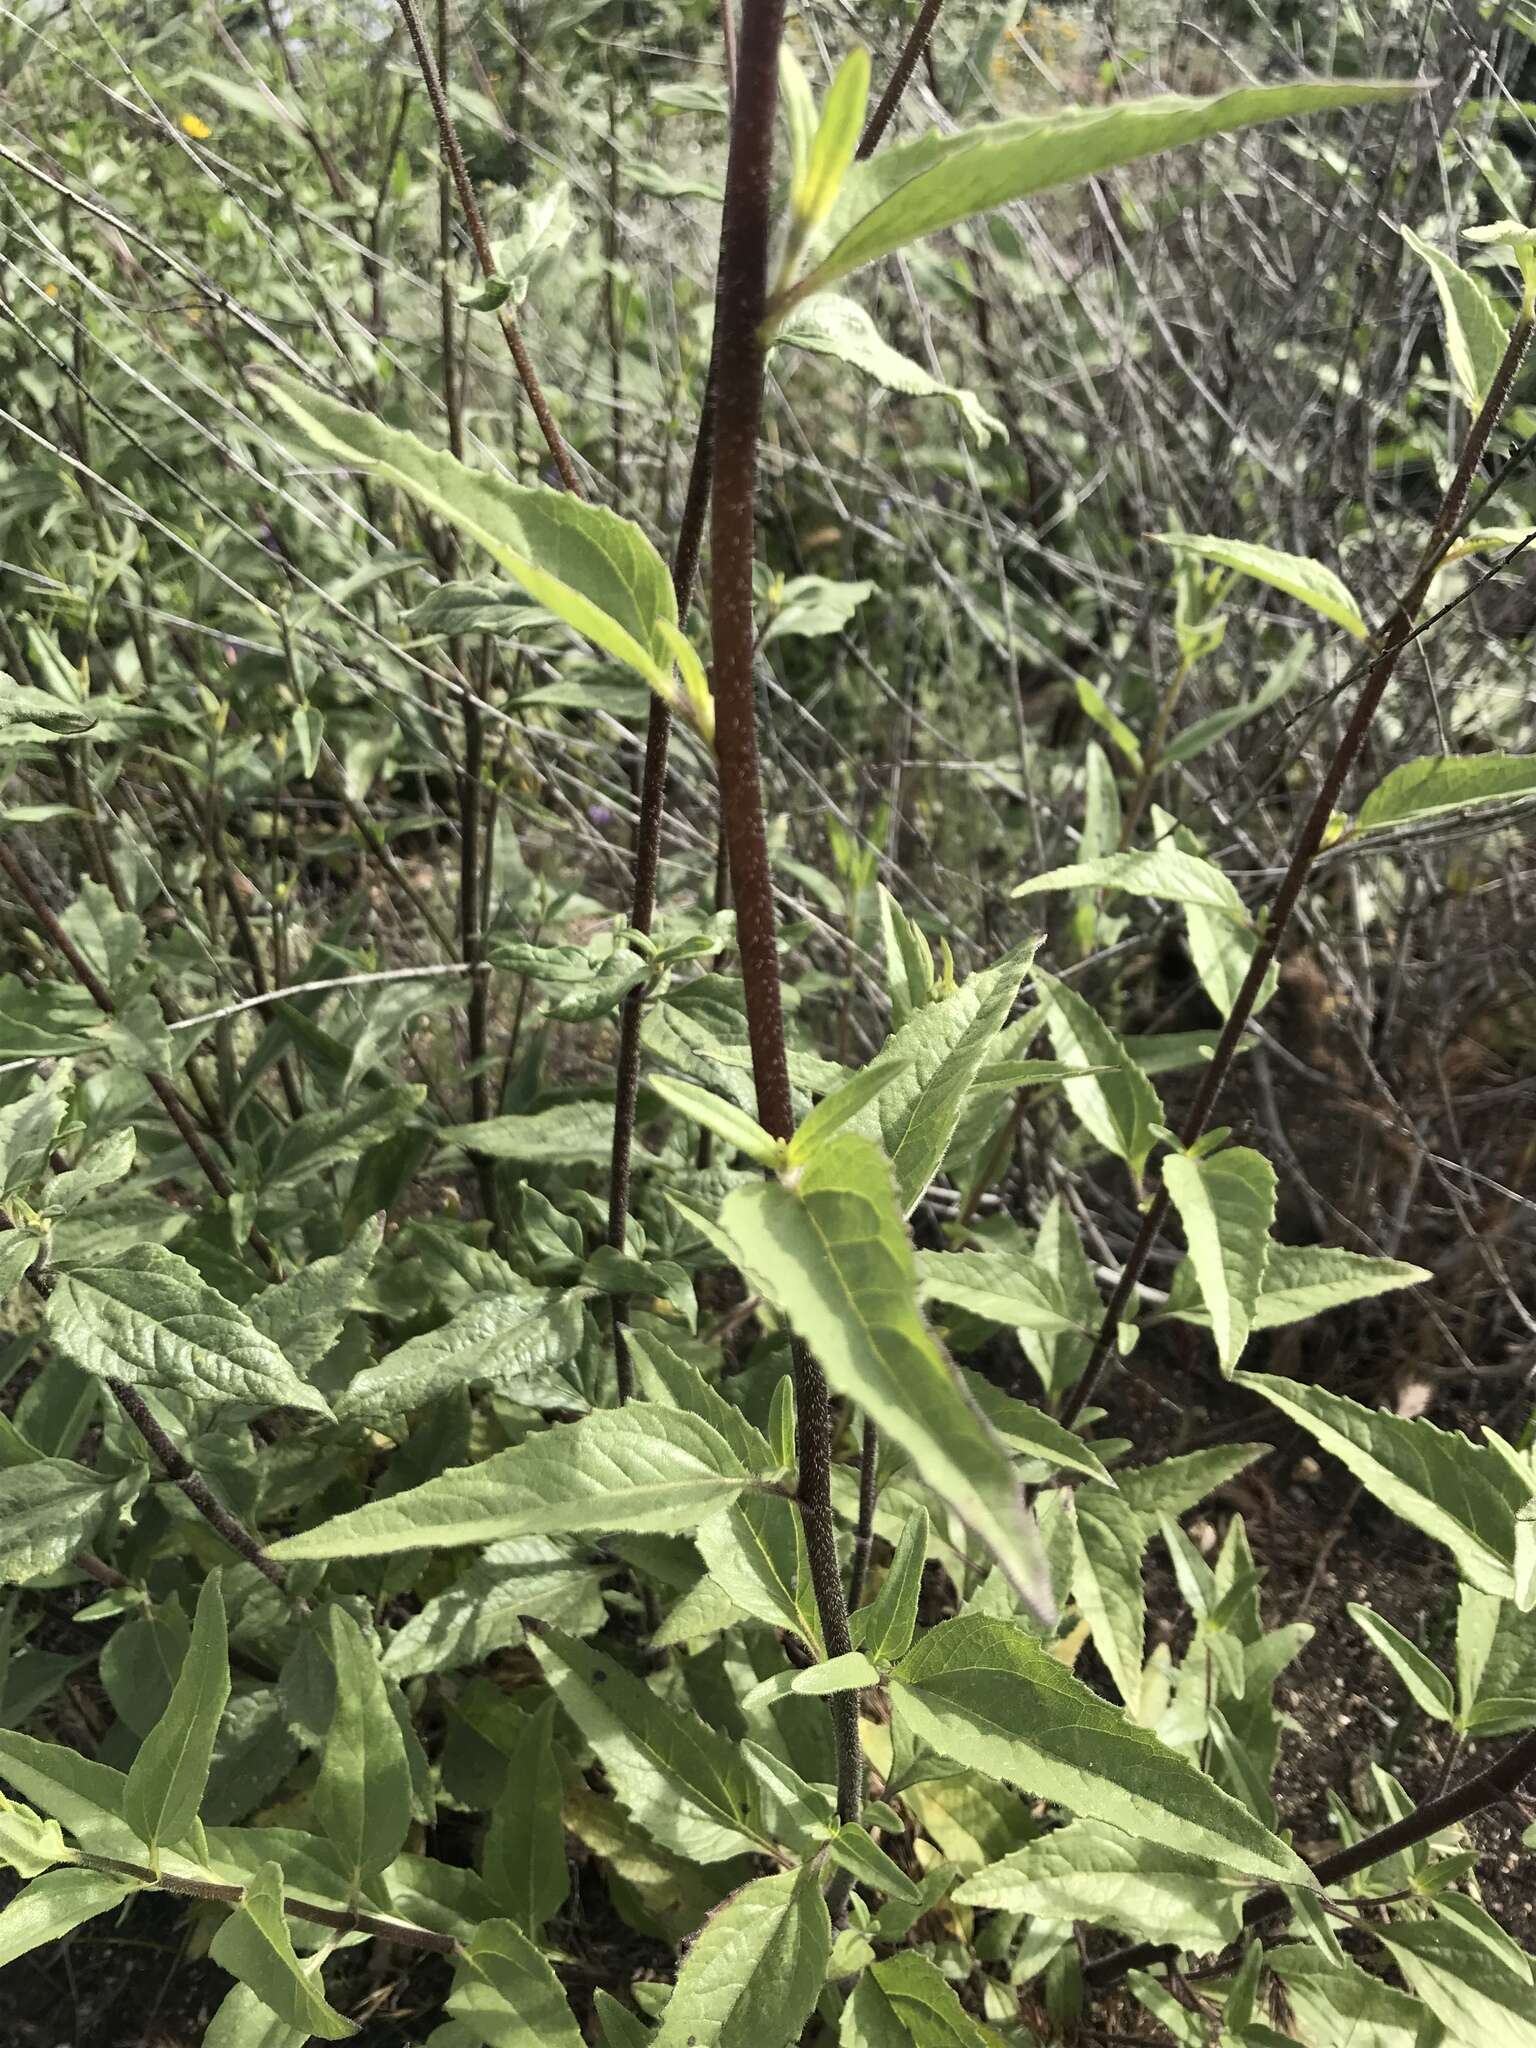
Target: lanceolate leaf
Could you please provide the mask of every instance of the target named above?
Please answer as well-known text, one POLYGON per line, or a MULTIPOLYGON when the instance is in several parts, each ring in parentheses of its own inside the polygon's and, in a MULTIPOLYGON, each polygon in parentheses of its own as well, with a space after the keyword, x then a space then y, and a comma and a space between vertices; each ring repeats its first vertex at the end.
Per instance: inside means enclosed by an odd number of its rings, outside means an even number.
POLYGON ((1012 892, 1016 898, 1044 892, 1077 888, 1112 889, 1150 898, 1190 903, 1243 920, 1245 910, 1237 890, 1225 874, 1210 861, 1170 846, 1152 850, 1114 853, 1053 870, 1018 885, 1012 892))
POLYGON ((1139 1939, 1173 1943, 1198 1952, 1222 1947, 1237 1937, 1244 1889, 1228 1874, 1159 1843, 1138 1841, 1100 1823, 1079 1821, 1044 1836, 969 1878, 955 1893, 956 1903, 1057 1920, 1105 1924, 1139 1939))
POLYGON ((780 303, 779 311, 906 244, 996 206, 1173 148, 1275 119, 1406 95, 1417 89, 1411 85, 1350 81, 1242 89, 1203 99, 1164 94, 1102 107, 1073 108, 972 128, 948 136, 933 134, 882 152, 850 172, 834 215, 835 242, 829 252, 780 303))
POLYGON ((1492 753, 1455 757, 1436 757, 1407 762, 1392 771, 1365 800, 1356 823, 1361 833, 1382 830, 1466 807, 1524 796, 1536 792, 1536 756, 1492 753))
POLYGON ((556 1703, 552 1698, 527 1716, 516 1743, 508 1749, 508 1766, 502 1794, 492 1811, 483 1854, 482 1871, 498 1902, 525 1933, 537 1940, 544 1923, 556 1913, 569 1894, 570 1882, 561 1816, 561 1782, 552 1746, 552 1726, 556 1703))
MULTIPOLYGON (((955 992, 916 1011, 865 1071, 875 1073, 888 1063, 906 1066, 907 1071, 879 1093, 871 1111, 894 1169, 903 1213, 909 1215, 941 1166, 973 1084, 1006 1021, 1039 940, 1030 940, 994 966, 972 976, 955 992)), ((855 1127, 874 1135, 867 1119, 861 1118, 855 1127)))
POLYGON ((706 1422, 680 1411, 632 1402, 541 1433, 476 1465, 452 1469, 410 1490, 373 1503, 270 1546, 274 1555, 288 1559, 381 1555, 409 1549, 488 1543, 519 1535, 604 1531, 685 1530, 729 1506, 751 1479, 722 1438, 706 1422))
POLYGON ((1082 1328, 1067 1306, 1054 1276, 1030 1258, 1008 1251, 986 1252, 960 1251, 918 1253, 919 1284, 923 1298, 948 1303, 1003 1326, 1055 1334, 1082 1328))
POLYGON ((855 301, 828 292, 798 305, 775 333, 775 344, 792 346, 844 362, 889 389, 912 397, 937 397, 952 403, 978 447, 986 448, 994 436, 1007 440, 1007 424, 985 410, 973 391, 949 385, 884 341, 868 311, 855 301))
POLYGON ((1505 1460, 1457 1432, 1442 1430, 1423 1418, 1407 1419, 1365 1407, 1349 1399, 1272 1375, 1238 1374, 1238 1383, 1262 1396, 1306 1429, 1391 1510, 1451 1550, 1463 1576, 1479 1589, 1505 1598, 1514 1597, 1515 1518, 1529 1504, 1530 1492, 1505 1460))
POLYGON ((379 1427, 457 1387, 489 1386, 493 1391, 529 1406, 579 1410, 587 1404, 577 1385, 557 1371, 579 1350, 585 1325, 580 1294, 549 1290, 518 1295, 482 1296, 461 1309, 444 1326, 414 1338, 357 1376, 335 1402, 337 1418, 379 1427))
POLYGON ((1048 1582, 1032 1517, 1024 1509, 1006 1451, 967 1396, 917 1309, 914 1258, 884 1159, 868 1140, 846 1134, 829 1143, 796 1176, 796 1186, 768 1183, 730 1195, 720 1219, 755 1281, 809 1344, 834 1388, 858 1402, 888 1437, 908 1452, 922 1476, 992 1549, 1023 1599, 1048 1611, 1048 1582))
POLYGON ((242 1905, 216 1930, 210 1952, 214 1961, 247 1984, 271 2011, 302 2034, 325 2040, 345 2039, 359 2030, 327 2003, 318 1963, 303 1964, 295 1953, 283 1908, 284 1896, 281 1866, 271 1861, 246 1886, 242 1905))
POLYGON ((666 1703, 612 1657, 554 1629, 541 1630, 532 1645, 557 1700, 598 1755, 615 1792, 637 1823, 665 1847, 695 1862, 719 1861, 762 1845, 751 1778, 735 1741, 689 1712, 666 1703))
POLYGON ((73 1269, 59 1281, 48 1303, 48 1332, 59 1348, 79 1366, 100 1376, 209 1401, 240 1402, 259 1407, 289 1406, 329 1414, 324 1397, 298 1377, 276 1344, 202 1279, 193 1267, 163 1246, 151 1244, 126 1249, 107 1263, 73 1269))
POLYGON ((922 1638, 892 1674, 891 1687, 914 1732, 944 1756, 1131 1835, 1256 1876, 1304 1881, 1307 1869, 1297 1856, 1190 1762, 1092 1693, 1020 1625, 978 1616, 963 1616, 941 1624, 922 1638))
POLYGON ((0 1470, 0 1582, 21 1585, 63 1568, 81 1548, 89 1548, 110 1511, 131 1491, 132 1481, 112 1480, 68 1459, 38 1458, 0 1470))
POLYGON ((1164 1180, 1185 1232, 1191 1258, 1207 1308, 1223 1372, 1230 1375, 1246 1345, 1263 1280, 1276 1204, 1276 1175, 1266 1159, 1250 1148, 1234 1147, 1203 1158, 1173 1153, 1162 1164, 1164 1180))
POLYGON ((750 1883, 726 1901, 706 1923, 687 1955, 655 2041, 655 2048, 789 2048, 798 2041, 822 1988, 831 1951, 831 1927, 816 1866, 810 1864, 750 1883))
POLYGON ((86 1921, 118 1905, 134 1888, 129 1880, 95 1871, 77 1868, 52 1870, 32 1880, 0 1911, 0 1969, 44 1944, 55 1942, 86 1921))
POLYGON ((875 1597, 851 1619, 855 1641, 876 1664, 888 1663, 904 1655, 913 1639, 929 1536, 929 1520, 926 1510, 919 1506, 907 1519, 891 1561, 875 1597))
POLYGON ((1063 1089, 1073 1113, 1099 1143, 1126 1162, 1138 1182, 1154 1143, 1153 1124, 1163 1121, 1162 1106, 1155 1089, 1114 1032, 1106 1026, 1082 997, 1038 969, 1035 974, 1054 1051, 1067 1064, 1098 1070, 1091 1077, 1064 1082, 1063 1089))
POLYGON ((1393 1668, 1414 1701, 1423 1711, 1440 1720, 1449 1721, 1453 1719, 1454 1697, 1451 1682, 1419 1647, 1366 1605, 1350 1602, 1347 1610, 1356 1624, 1393 1668))
POLYGON ((906 1949, 863 1971, 844 2010, 839 2037, 840 2048, 1003 2048, 1003 2036, 968 2013, 938 1968, 922 1954, 906 1949))
MULTIPOLYGON (((1322 1312, 1403 1287, 1421 1284, 1433 1277, 1427 1270, 1400 1261, 1374 1258, 1328 1247, 1292 1247, 1271 1243, 1251 1319, 1251 1330, 1258 1332, 1309 1319, 1322 1312)), ((1209 1324, 1209 1314, 1200 1300, 1192 1264, 1177 1269, 1167 1307, 1159 1312, 1188 1322, 1209 1324)))
POLYGON ((1404 240, 1428 267, 1440 300, 1446 331, 1446 352, 1465 399, 1474 415, 1483 404, 1508 344, 1508 321, 1482 277, 1467 271, 1404 224, 1400 230, 1404 240))
POLYGON ((387 1692, 377 1653, 357 1622, 345 1609, 335 1605, 328 1612, 328 1646, 335 1669, 334 1708, 310 1802, 316 1824, 332 1844, 353 1893, 392 1862, 403 1846, 411 1820, 411 1774, 404 1739, 387 1692))
POLYGON ((582 2036, 554 1970, 539 1950, 514 1923, 495 1919, 479 1926, 446 2008, 462 2022, 467 2041, 499 2048, 583 2048, 582 2036))
POLYGON ((382 1240, 384 1217, 379 1214, 366 1223, 343 1252, 313 1261, 281 1281, 273 1283, 247 1304, 246 1312, 255 1328, 273 1341, 296 1370, 311 1372, 336 1342, 371 1271, 382 1240))
POLYGON ((1148 1541, 1147 1523, 1122 1496, 1103 1489, 1082 1489, 1073 1499, 1072 1595, 1128 1711, 1136 1715, 1140 1705, 1145 1654, 1146 1606, 1142 1560, 1148 1541))
POLYGON ((1376 1932, 1409 1984, 1441 2022, 1455 2048, 1527 2048, 1536 2034, 1536 1987, 1502 1964, 1474 1931, 1443 1919, 1416 1924, 1397 1922, 1376 1932))
POLYGON ((190 1641, 165 1712, 143 1742, 129 1771, 123 1797, 123 1815, 154 1855, 160 1846, 178 1844, 196 1821, 208 1781, 214 1746, 230 1691, 227 1627, 219 1575, 206 1577, 200 1590, 190 1641))
POLYGON ((1321 563, 1260 544, 1219 537, 1163 533, 1155 536, 1170 548, 1231 569, 1277 588, 1339 625, 1358 640, 1368 639, 1369 629, 1356 600, 1336 573, 1321 563))
POLYGON ((315 446, 389 482, 487 549, 499 566, 533 598, 578 633, 670 697, 672 661, 659 624, 677 625, 675 601, 667 566, 638 526, 601 507, 549 486, 521 486, 468 467, 452 456, 288 379, 268 373, 262 385, 315 446))

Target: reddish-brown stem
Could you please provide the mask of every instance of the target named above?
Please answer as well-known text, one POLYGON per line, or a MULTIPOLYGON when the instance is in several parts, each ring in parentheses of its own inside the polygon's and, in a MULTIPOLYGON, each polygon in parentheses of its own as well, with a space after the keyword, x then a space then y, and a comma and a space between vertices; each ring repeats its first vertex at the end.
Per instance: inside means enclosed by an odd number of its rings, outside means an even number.
MULTIPOLYGON (((1446 550, 1455 533, 1489 439, 1529 348, 1533 324, 1523 316, 1513 328, 1504 356, 1484 404, 1469 431, 1462 455, 1408 589, 1380 634, 1353 713, 1309 809, 1250 963, 1179 1134, 1186 1148, 1204 1132, 1342 792, 1446 550)), ((1170 1201, 1165 1185, 1160 1185, 1147 1209, 1113 1291, 1086 1368, 1063 1409, 1061 1420, 1071 1428, 1092 1398, 1101 1372, 1115 1346, 1116 1332, 1168 1213, 1170 1201)))
MULTIPOLYGON (((448 1956, 458 1953, 459 1944, 454 1937, 381 1916, 315 1904, 289 1895, 284 1897, 283 1910, 288 1916, 340 1932, 358 1932, 405 1946, 448 1956)), ((127 1861, 81 1852, 73 1858, 77 1864, 100 1872, 121 1876, 174 1895, 214 1903, 241 1905, 245 1889, 237 1884, 175 1876, 127 1861)))
MULTIPOLYGON (((482 274, 489 281, 496 276, 495 257, 477 197, 472 184, 437 65, 428 44, 415 0, 399 0, 400 9, 432 109, 443 149, 482 274)), ((552 415, 519 326, 509 306, 503 305, 496 314, 523 388, 565 488, 580 497, 584 493, 570 451, 552 415)))
POLYGON ((868 120, 856 153, 859 160, 869 157, 882 139, 919 60, 927 46, 944 0, 922 0, 922 4, 881 98, 868 120))
MULTIPOLYGON (((773 1136, 788 1140, 794 1128, 780 990, 773 885, 768 852, 757 740, 753 664, 755 643, 753 578, 757 452, 766 356, 760 335, 765 305, 772 204, 773 141, 784 0, 748 0, 743 11, 718 273, 711 613, 720 801, 729 857, 759 1121, 773 1136)), ((828 1656, 844 1655, 850 1646, 830 1490, 831 1416, 826 1380, 805 1345, 796 1343, 793 1354, 797 1409, 798 1497, 816 1599, 828 1656)), ((836 1739, 839 1813, 844 1821, 856 1819, 863 1799, 857 1693, 847 1691, 829 1697, 836 1739)))

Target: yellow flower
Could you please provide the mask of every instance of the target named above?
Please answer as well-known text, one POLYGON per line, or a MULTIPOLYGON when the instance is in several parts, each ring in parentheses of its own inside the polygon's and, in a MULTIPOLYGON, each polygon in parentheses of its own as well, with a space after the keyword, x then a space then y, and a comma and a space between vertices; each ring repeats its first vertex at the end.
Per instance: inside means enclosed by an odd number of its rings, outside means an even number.
POLYGON ((186 112, 179 117, 178 124, 183 133, 195 141, 207 140, 213 132, 210 126, 194 113, 186 112))
POLYGON ((52 301, 56 301, 58 296, 58 287, 56 283, 50 282, 43 286, 44 296, 52 301))

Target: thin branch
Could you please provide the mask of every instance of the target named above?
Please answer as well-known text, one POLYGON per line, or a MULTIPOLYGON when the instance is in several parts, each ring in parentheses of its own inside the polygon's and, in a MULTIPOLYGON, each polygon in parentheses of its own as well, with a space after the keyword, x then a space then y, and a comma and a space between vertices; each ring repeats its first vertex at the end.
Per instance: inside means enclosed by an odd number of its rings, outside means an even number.
POLYGON ((867 159, 881 141, 930 38, 943 4, 943 0, 924 0, 880 100, 867 123, 856 153, 858 160, 867 159))
MULTIPOLYGON (((398 0, 436 123, 441 143, 483 276, 489 281, 497 277, 495 259, 484 220, 469 174, 438 68, 432 56, 414 0, 398 0)), ((552 415, 520 329, 510 306, 503 304, 496 314, 519 378, 565 488, 579 498, 584 495, 571 453, 552 415)))

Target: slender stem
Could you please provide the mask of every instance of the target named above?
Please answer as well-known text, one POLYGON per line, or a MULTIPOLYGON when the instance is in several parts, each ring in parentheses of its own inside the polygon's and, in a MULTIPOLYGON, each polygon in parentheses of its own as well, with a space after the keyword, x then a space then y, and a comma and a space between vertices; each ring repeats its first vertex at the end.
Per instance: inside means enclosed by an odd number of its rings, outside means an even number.
MULTIPOLYGON (((1314 1881, 1320 1889, 1332 1886, 1466 1819, 1511 1794, 1536 1767, 1536 1731, 1525 1735, 1489 1767, 1448 1791, 1426 1801, 1400 1819, 1353 1845, 1344 1847, 1311 1866, 1314 1881)), ((1085 1980, 1097 1990, 1118 1982, 1129 1971, 1177 1959, 1178 1947, 1145 1942, 1120 1949, 1086 1966, 1085 1980)), ((1251 1926, 1286 1908, 1290 1893, 1282 1886, 1269 1886, 1253 1894, 1243 1911, 1244 1926, 1251 1926)))
MULTIPOLYGON (((462 696, 464 752, 458 778, 460 817, 459 934, 461 955, 472 971, 466 1010, 471 1120, 479 1124, 491 1115, 488 1071, 489 978, 478 971, 483 955, 480 858, 482 834, 481 795, 485 756, 484 719, 472 690, 462 696)), ((462 462, 465 455, 464 410, 464 366, 458 350, 458 317, 453 288, 453 184, 446 165, 439 174, 438 205, 439 263, 439 322, 444 394, 451 453, 462 462)), ((500 1221, 495 1161, 475 1153, 474 1158, 481 1209, 499 1240, 500 1221)), ((439 79, 447 75, 449 48, 449 0, 436 0, 436 69, 439 79)), ((458 546, 451 532, 442 535, 445 570, 450 576, 458 563, 458 546)), ((465 645, 462 635, 450 638, 449 655, 457 673, 464 673, 465 645)))
MULTIPOLYGON (((719 261, 711 607, 720 802, 727 840, 759 1121, 773 1136, 788 1140, 794 1127, 779 981, 774 898, 764 816, 755 713, 753 583, 757 450, 766 362, 759 334, 764 312, 771 217, 774 128, 784 0, 746 0, 742 20, 719 261)), ((793 1354, 797 1405, 798 1501, 806 1536, 812 1582, 828 1654, 835 1657, 850 1647, 830 1490, 831 1424, 827 1383, 805 1345, 796 1343, 793 1354)), ((856 1819, 863 1799, 857 1692, 829 1697, 836 1740, 839 1814, 844 1821, 856 1819)))
MULTIPOLYGON (((434 60, 414 0, 398 1, 433 112, 443 149, 482 273, 488 281, 496 276, 495 258, 436 64, 434 60)), ((565 488, 580 498, 584 493, 569 449, 555 422, 516 319, 509 306, 503 305, 496 314, 519 378, 565 488)))
POLYGON ((943 0, 924 0, 880 101, 868 121, 858 147, 857 156, 860 160, 868 158, 882 139, 928 42, 943 5, 943 0))
MULTIPOLYGON (((342 1932, 360 1932, 405 1946, 451 1956, 459 1952, 459 1944, 454 1937, 378 1915, 323 1906, 285 1895, 283 1909, 288 1916, 342 1932)), ((197 1900, 239 1906, 244 1901, 244 1888, 238 1884, 175 1876, 128 1861, 78 1851, 71 1860, 78 1866, 135 1880, 142 1885, 197 1900)))
MULTIPOLYGON (((1347 780, 1446 550, 1455 532, 1489 439, 1530 346, 1533 322, 1522 315, 1515 325, 1486 401, 1469 431, 1462 456, 1407 591, 1378 637, 1357 704, 1304 822, 1247 971, 1180 1132, 1182 1145, 1191 1146, 1205 1129, 1347 780)), ((1071 1428, 1093 1396, 1098 1379, 1114 1347, 1117 1328, 1167 1216, 1171 1201, 1164 1183, 1150 1202, 1109 1302, 1087 1366, 1062 1411, 1061 1421, 1071 1428)))
MULTIPOLYGON (((653 927, 672 715, 664 702, 653 693, 649 704, 634 863, 630 924, 642 936, 653 927)), ((630 989, 622 1008, 616 1078, 615 1120, 610 1165, 607 1241, 614 1250, 624 1250, 629 1205, 634 1124, 638 1094, 645 984, 630 989)), ((673 562, 672 577, 679 620, 685 619, 693 594, 709 503, 714 453, 714 360, 712 356, 673 562)), ((624 1335, 624 1302, 616 1295, 612 1309, 618 1398, 625 1402, 633 1393, 633 1372, 624 1335)))
POLYGON ((846 1605, 851 1613, 860 1606, 873 1546, 873 1522, 878 1493, 879 1434, 875 1422, 866 1416, 863 1427, 860 1456, 858 1510, 846 1605))

